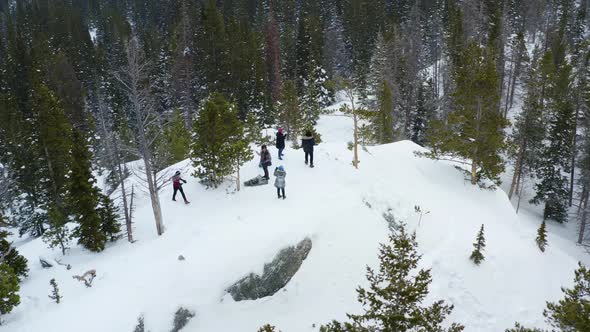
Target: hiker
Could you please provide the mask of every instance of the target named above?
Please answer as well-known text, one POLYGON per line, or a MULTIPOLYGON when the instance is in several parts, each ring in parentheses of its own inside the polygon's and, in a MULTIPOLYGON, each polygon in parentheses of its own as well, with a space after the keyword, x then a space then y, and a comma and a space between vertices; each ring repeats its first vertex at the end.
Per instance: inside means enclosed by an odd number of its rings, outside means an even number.
POLYGON ((260 156, 260 160, 259 167, 262 167, 264 171, 264 176, 268 181, 269 179, 268 167, 272 165, 271 158, 272 160, 271 155, 266 146, 267 145, 262 145, 261 150, 261 152, 257 152, 260 156))
POLYGON ((282 161, 283 151, 285 148, 285 140, 287 136, 288 135, 284 134, 283 128, 278 128, 278 131, 276 135, 276 147, 278 150, 278 159, 282 161))
POLYGON ((315 139, 312 135, 311 131, 307 130, 304 137, 302 137, 302 146, 305 153, 305 163, 307 166, 309 158, 309 162, 310 166, 312 169, 314 166, 313 159, 313 155, 315 143, 315 139))
POLYGON ((285 192, 285 187, 286 181, 285 183, 286 172, 283 166, 282 165, 277 167, 274 171, 274 175, 276 179, 274 184, 277 189, 277 194, 279 199, 281 198, 286 199, 285 192), (282 191, 282 195, 281 197, 281 193, 282 191))
POLYGON ((189 204, 190 203, 186 198, 185 194, 182 188, 182 183, 187 183, 187 181, 181 178, 181 172, 179 171, 178 170, 172 178, 173 184, 173 188, 174 190, 172 200, 175 201, 177 200, 175 198, 177 193, 179 190, 184 200, 185 204, 189 204))

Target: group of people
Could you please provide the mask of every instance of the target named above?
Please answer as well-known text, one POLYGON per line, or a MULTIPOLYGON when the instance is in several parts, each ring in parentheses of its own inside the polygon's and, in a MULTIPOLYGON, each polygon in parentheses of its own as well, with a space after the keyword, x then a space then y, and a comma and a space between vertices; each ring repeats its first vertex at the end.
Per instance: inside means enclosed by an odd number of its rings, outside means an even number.
MULTIPOLYGON (((305 164, 310 166, 312 169, 314 166, 314 159, 313 155, 315 143, 315 139, 312 134, 312 132, 308 130, 302 138, 302 142, 301 145, 305 154, 305 164)), ((285 192, 286 180, 285 182, 286 174, 285 167, 281 165, 276 167, 273 174, 276 177, 274 185, 277 190, 277 195, 279 199, 286 199, 285 192)), ((270 180, 268 168, 272 165, 272 157, 266 145, 262 145, 259 154, 260 158, 259 167, 263 168, 264 174, 264 179, 270 180)), ((181 185, 187 181, 181 178, 181 172, 178 170, 172 178, 174 190, 172 200, 176 201, 177 192, 180 191, 186 205, 190 203, 186 198, 186 197, 181 185)), ((287 138, 287 133, 284 132, 283 128, 278 128, 275 145, 278 151, 278 159, 283 161, 283 152, 286 146, 285 142, 287 138)))
MULTIPOLYGON (((315 143, 315 139, 312 134, 312 132, 308 130, 302 138, 302 143, 301 145, 305 154, 305 164, 310 166, 312 169, 314 166, 313 159, 313 155, 315 143)), ((282 165, 275 168, 273 175, 276 177, 274 185, 277 189, 277 194, 278 198, 285 199, 286 171, 282 165)), ((270 179, 268 169, 272 164, 272 157, 266 145, 262 145, 260 153, 260 161, 259 166, 263 168, 264 172, 264 177, 267 181, 270 179)), ((278 159, 283 161, 283 152, 286 146, 285 142, 287 137, 287 135, 282 128, 279 128, 276 137, 276 147, 278 151, 278 159)))

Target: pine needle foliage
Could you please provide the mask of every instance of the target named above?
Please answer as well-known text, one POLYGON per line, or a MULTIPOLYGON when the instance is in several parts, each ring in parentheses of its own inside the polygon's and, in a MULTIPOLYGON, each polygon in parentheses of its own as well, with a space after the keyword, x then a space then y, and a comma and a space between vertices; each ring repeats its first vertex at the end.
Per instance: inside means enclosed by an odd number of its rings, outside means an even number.
POLYGON ((18 277, 17 275, 9 265, 2 263, 0 266, 0 316, 11 312, 13 308, 20 304, 20 297, 18 293, 20 289, 18 277))
POLYGON ((8 242, 7 238, 9 234, 7 231, 0 230, 0 257, 2 257, 2 264, 9 266, 19 279, 19 280, 26 277, 28 273, 27 260, 26 258, 19 254, 18 250, 12 246, 10 242, 8 242))

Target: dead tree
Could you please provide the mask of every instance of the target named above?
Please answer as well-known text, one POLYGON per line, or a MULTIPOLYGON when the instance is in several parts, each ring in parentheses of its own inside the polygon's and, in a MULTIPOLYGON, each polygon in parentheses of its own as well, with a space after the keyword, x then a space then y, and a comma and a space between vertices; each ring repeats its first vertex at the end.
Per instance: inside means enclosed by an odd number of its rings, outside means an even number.
POLYGON ((115 175, 116 183, 120 188, 128 240, 129 242, 133 242, 132 230, 125 184, 125 173, 122 165, 123 163, 120 157, 119 144, 118 140, 113 131, 112 117, 109 114, 107 106, 103 101, 103 96, 101 95, 98 99, 98 107, 97 122, 98 128, 102 134, 102 138, 105 145, 105 150, 107 162, 111 173, 115 175))
POLYGON ((119 81, 130 103, 129 110, 131 120, 134 124, 135 133, 137 146, 145 167, 146 177, 149 192, 158 235, 162 235, 164 231, 163 217, 160 204, 158 191, 154 179, 150 174, 154 174, 152 170, 152 148, 159 135, 160 130, 154 130, 154 125, 160 122, 154 104, 150 91, 149 74, 149 65, 141 51, 136 38, 132 38, 126 45, 127 60, 127 64, 114 73, 115 78, 119 81))
POLYGON ((80 281, 84 282, 85 286, 88 287, 92 287, 92 283, 94 279, 96 276, 96 270, 92 269, 84 273, 83 275, 79 276, 73 276, 72 278, 77 280, 80 281))

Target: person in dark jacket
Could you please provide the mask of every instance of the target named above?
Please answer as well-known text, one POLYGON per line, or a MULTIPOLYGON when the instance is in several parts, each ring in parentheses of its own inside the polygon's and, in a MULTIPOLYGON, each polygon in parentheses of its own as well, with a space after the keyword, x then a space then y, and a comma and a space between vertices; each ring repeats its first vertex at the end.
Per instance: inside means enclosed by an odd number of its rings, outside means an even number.
POLYGON ((283 166, 282 165, 277 167, 274 171, 274 175, 276 179, 274 184, 277 189, 277 195, 279 199, 281 198, 286 199, 285 191, 286 181, 285 182, 286 175, 286 171, 285 171, 283 166), (282 191, 282 195, 281 197, 281 193, 282 191))
POLYGON ((178 170, 172 178, 173 184, 174 193, 173 191, 173 196, 172 200, 175 201, 177 200, 175 198, 177 193, 179 190, 184 200, 185 204, 189 204, 190 203, 186 198, 185 194, 182 188, 182 183, 186 183, 187 181, 181 178, 181 172, 179 171, 178 170))
POLYGON ((288 135, 284 134, 283 128, 278 128, 278 131, 276 135, 276 147, 278 150, 278 160, 282 160, 283 155, 283 151, 285 148, 285 141, 287 136, 288 135))
POLYGON ((269 180, 269 176, 268 167, 272 165, 271 159, 272 161, 271 155, 266 146, 267 145, 262 145, 260 153, 258 153, 260 156, 260 161, 259 166, 263 168, 264 172, 264 177, 268 180, 269 180))
POLYGON ((304 137, 302 137, 302 147, 305 153, 305 164, 307 165, 309 159, 309 164, 312 169, 314 166, 313 155, 315 143, 315 139, 312 135, 311 131, 307 130, 304 137))

